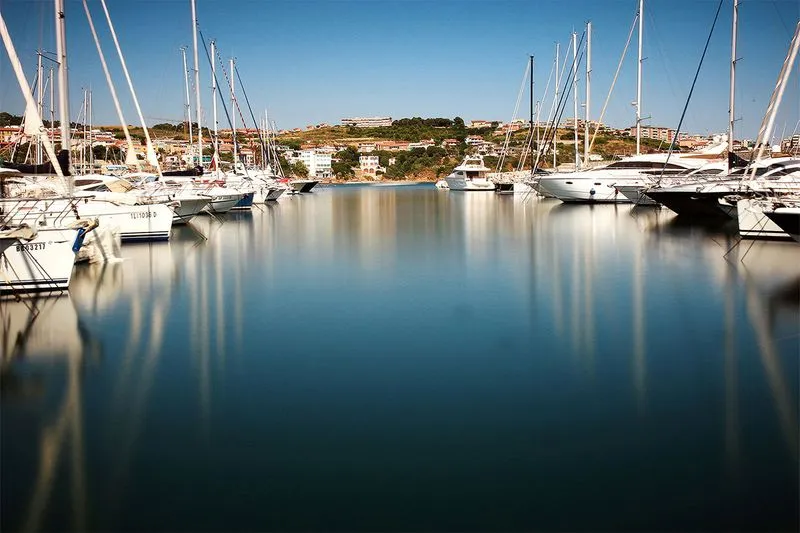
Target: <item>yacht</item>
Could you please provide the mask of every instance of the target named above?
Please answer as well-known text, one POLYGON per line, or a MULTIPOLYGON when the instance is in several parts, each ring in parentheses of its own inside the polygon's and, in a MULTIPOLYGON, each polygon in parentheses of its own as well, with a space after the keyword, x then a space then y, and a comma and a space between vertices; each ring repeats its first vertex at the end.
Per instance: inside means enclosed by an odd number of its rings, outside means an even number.
POLYGON ((722 161, 716 161, 702 166, 698 169, 694 169, 659 179, 648 179, 649 184, 641 185, 637 183, 621 184, 615 185, 615 188, 631 202, 636 205, 660 205, 655 201, 646 194, 646 190, 650 187, 659 185, 663 187, 669 187, 690 184, 708 180, 726 172, 728 168, 727 164, 722 161))
POLYGON ((735 202, 735 195, 747 196, 753 193, 765 195, 771 192, 791 192, 798 189, 800 179, 796 174, 800 160, 784 157, 780 158, 767 158, 755 163, 749 168, 739 168, 723 176, 719 176, 714 179, 668 187, 655 186, 647 189, 644 194, 662 204, 679 215, 696 218, 725 220, 738 217, 735 202), (748 178, 754 171, 756 176, 748 178))
POLYGON ((495 191, 496 186, 494 182, 489 179, 487 175, 491 170, 484 165, 483 155, 468 155, 459 166, 455 167, 452 173, 445 178, 445 182, 450 190, 459 191, 495 191))
POLYGON ((672 155, 663 153, 633 156, 602 166, 583 171, 564 173, 558 173, 540 178, 538 184, 540 188, 566 203, 627 203, 631 200, 620 192, 619 186, 644 187, 660 176, 671 176, 697 169, 708 163, 708 159, 672 155))

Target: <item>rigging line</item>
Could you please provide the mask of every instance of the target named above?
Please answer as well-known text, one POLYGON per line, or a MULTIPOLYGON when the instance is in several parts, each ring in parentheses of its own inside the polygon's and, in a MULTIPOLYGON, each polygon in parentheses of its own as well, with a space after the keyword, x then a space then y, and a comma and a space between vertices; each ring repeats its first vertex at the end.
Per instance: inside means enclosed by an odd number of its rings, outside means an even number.
POLYGON ((603 119, 617 80, 633 35, 639 15, 638 9, 632 23, 626 43, 621 56, 613 79, 608 93, 599 117, 597 126, 590 142, 589 151, 591 153, 595 140, 600 130, 600 125, 603 119))
MULTIPOLYGON (((257 127, 258 123, 255 117, 252 109, 242 80, 238 71, 238 67, 234 66, 234 70, 237 78, 239 82, 239 85, 245 98, 246 103, 258 135, 260 144, 261 145, 262 153, 265 149, 264 141, 262 137, 260 128, 257 127)), ((237 105, 238 108, 238 102, 237 105)))
MULTIPOLYGON (((566 104, 571 93, 572 89, 572 78, 577 72, 577 67, 580 63, 583 57, 583 51, 571 61, 575 65, 570 65, 570 70, 568 71, 564 87, 565 90, 561 93, 552 122, 548 125, 548 129, 545 130, 544 139, 545 143, 543 154, 547 149, 551 144, 555 150, 555 137, 561 117, 566 108, 566 104)), ((584 31, 577 46, 580 49, 586 36, 584 31)), ((539 154, 537 154, 537 159, 534 171, 538 166, 539 154)), ((566 55, 565 57, 565 68, 566 66, 566 55)), ((570 48, 568 47, 567 54, 570 48)))
MULTIPOLYGON (((211 57, 203 34, 201 30, 198 30, 204 50, 210 66, 213 66, 212 58, 211 57)), ((224 98, 220 98, 225 115, 228 120, 230 126, 232 123, 224 98)), ((214 78, 215 83, 219 86, 215 70, 212 70, 214 78)), ((235 139, 232 141, 235 142, 235 139)), ((217 141, 218 144, 218 138, 217 141)))
POLYGON ((656 182, 658 185, 661 182, 667 165, 676 145, 678 138, 696 83, 714 31, 719 15, 724 0, 720 0, 718 4, 717 10, 702 53, 696 72, 677 127, 672 141, 670 144, 666 159, 661 169, 661 172, 656 182))
POLYGON ((495 171, 499 172, 504 162, 512 131, 510 126, 517 117, 517 115, 525 88, 527 78, 530 68, 530 63, 526 61, 526 66, 518 94, 511 121, 507 130, 502 152, 501 156, 498 160, 495 171))
MULTIPOLYGON (((573 57, 572 63, 565 82, 565 90, 560 96, 558 106, 560 109, 554 118, 552 123, 548 124, 548 129, 546 129, 542 139, 545 143, 543 149, 537 151, 537 157, 535 162, 532 167, 532 173, 534 176, 539 163, 540 156, 546 153, 548 147, 552 144, 554 152, 556 150, 555 141, 555 135, 557 132, 557 125, 565 109, 572 87, 572 77, 577 75, 578 66, 582 60, 583 56, 583 51, 578 55, 573 57)), ((576 48, 580 50, 587 32, 584 31, 576 48)), ((527 201, 529 193, 522 200, 527 201)), ((571 47, 567 47, 567 53, 571 47)))

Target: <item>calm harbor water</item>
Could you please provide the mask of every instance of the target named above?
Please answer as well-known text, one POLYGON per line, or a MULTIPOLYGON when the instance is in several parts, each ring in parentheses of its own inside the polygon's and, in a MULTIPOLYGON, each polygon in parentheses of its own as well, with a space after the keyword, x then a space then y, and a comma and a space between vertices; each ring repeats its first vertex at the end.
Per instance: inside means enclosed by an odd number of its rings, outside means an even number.
POLYGON ((738 243, 734 235, 678 223, 668 211, 617 206, 568 206, 552 200, 439 191, 430 186, 342 186, 323 188, 242 214, 199 219, 194 227, 175 228, 171 243, 124 246, 120 264, 78 266, 68 297, 0 302, 3 351, 0 430, 0 526, 3 531, 93 530, 98 531, 265 531, 798 530, 798 388, 800 247, 793 243, 738 243))

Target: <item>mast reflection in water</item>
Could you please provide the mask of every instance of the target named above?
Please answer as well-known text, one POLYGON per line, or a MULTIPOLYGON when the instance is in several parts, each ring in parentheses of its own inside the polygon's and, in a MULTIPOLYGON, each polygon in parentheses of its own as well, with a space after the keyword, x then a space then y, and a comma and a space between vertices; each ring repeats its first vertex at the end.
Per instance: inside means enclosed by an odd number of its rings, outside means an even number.
POLYGON ((193 227, 176 228, 170 243, 124 246, 122 263, 77 268, 69 296, 2 301, 1 527, 5 531, 94 530, 621 530, 798 529, 798 294, 800 247, 788 242, 737 245, 734 235, 677 224, 668 211, 617 206, 567 206, 551 200, 438 191, 430 187, 348 187, 325 188, 244 214, 197 220, 193 227))

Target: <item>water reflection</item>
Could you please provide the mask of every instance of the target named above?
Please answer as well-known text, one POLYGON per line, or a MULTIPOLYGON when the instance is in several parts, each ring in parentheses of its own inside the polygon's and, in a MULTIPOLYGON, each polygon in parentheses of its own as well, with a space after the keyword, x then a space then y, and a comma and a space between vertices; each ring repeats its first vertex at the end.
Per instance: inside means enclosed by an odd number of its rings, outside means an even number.
POLYGON ((747 525, 746 519, 790 527, 797 507, 759 504, 753 488, 772 495, 795 490, 798 447, 797 402, 798 293, 800 248, 791 243, 740 244, 728 230, 676 225, 667 210, 618 206, 566 206, 550 200, 437 191, 429 187, 340 187, 258 208, 247 214, 199 218, 193 227, 176 228, 169 244, 123 246, 121 263, 78 267, 69 297, 0 302, 2 333, 2 526, 3 530, 236 529, 320 529, 334 523, 351 530, 362 524, 365 497, 377 523, 396 523, 400 529, 445 528, 457 522, 446 509, 424 514, 421 500, 449 494, 461 520, 489 529, 479 501, 504 509, 504 529, 614 527, 621 511, 596 494, 618 501, 638 501, 627 522, 637 528, 708 529, 712 524, 747 525), (688 505, 663 497, 663 486, 672 494, 704 493, 688 505), (586 517, 562 521, 577 505, 586 517), (724 514, 709 495, 735 511, 724 514))

